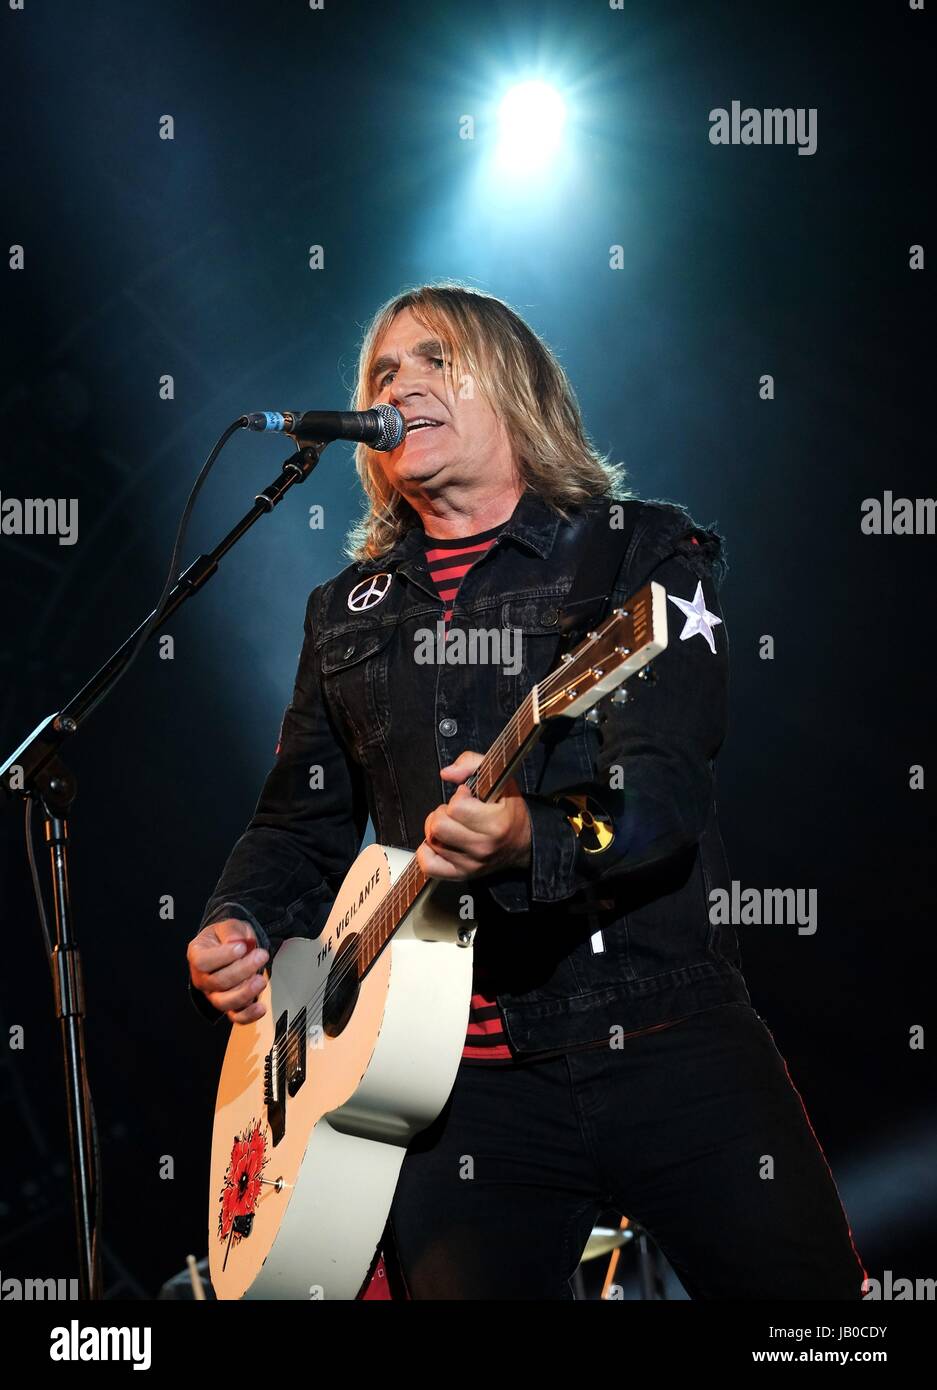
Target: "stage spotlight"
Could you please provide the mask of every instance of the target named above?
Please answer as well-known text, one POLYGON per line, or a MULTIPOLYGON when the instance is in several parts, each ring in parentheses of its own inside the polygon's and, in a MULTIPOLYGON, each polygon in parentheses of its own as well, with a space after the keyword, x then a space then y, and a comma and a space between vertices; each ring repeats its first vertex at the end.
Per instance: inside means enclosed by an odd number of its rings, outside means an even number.
POLYGON ((498 111, 499 129, 498 162, 504 168, 520 173, 541 167, 552 157, 560 145, 566 116, 565 104, 558 91, 542 80, 530 80, 514 86, 504 96, 498 111))

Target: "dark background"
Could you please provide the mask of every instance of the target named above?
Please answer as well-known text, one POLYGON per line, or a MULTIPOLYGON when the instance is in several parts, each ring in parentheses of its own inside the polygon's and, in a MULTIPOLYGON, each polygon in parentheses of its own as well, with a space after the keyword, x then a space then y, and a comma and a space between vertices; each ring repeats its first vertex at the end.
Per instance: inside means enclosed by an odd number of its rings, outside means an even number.
MULTIPOLYGON (((929 1052, 909 1050, 909 1028, 932 1020, 934 900, 932 779, 934 536, 863 536, 862 499, 931 494, 932 315, 927 272, 909 270, 909 245, 929 242, 931 18, 900 3, 810 6, 794 4, 505 4, 241 3, 31 3, 3 15, 4 246, 25 246, 25 270, 3 275, 2 495, 79 499, 79 543, 1 535, 0 760, 83 683, 157 600, 187 488, 222 427, 246 409, 345 407, 361 328, 379 302, 408 285, 452 276, 508 299, 561 355, 596 443, 625 462, 637 493, 680 501, 727 536, 730 571, 722 595, 732 646, 732 729, 720 762, 720 813, 733 873, 745 886, 818 889, 819 931, 750 926, 742 939, 748 987, 784 1054, 830 1161, 870 1275, 935 1277, 935 1124, 929 1052), (509 189, 485 172, 497 95, 536 64, 564 90, 570 115, 565 156, 546 175, 509 189), (818 108, 818 149, 711 146, 708 112, 731 104, 818 108), (910 791, 909 766, 923 763, 928 787, 910 791), (775 375, 776 400, 758 399, 761 374, 775 375), (463 114, 476 115, 475 141, 457 138, 463 114), (610 245, 625 247, 625 270, 608 270, 610 245), (325 247, 325 270, 307 268, 310 245, 325 247), (758 658, 761 635, 774 635, 775 660, 758 658), (174 116, 175 140, 157 138, 162 115, 174 116), (169 373, 176 399, 159 400, 159 377, 169 373)), ((89 1067, 104 1146, 105 1266, 111 1295, 148 1296, 206 1244, 206 1190, 214 1088, 228 1028, 203 1025, 186 998, 184 953, 226 854, 251 813, 292 684, 307 592, 342 566, 344 532, 362 504, 349 446, 331 445, 313 479, 252 531, 204 593, 171 621, 176 659, 160 661, 155 643, 67 752, 81 789, 72 820, 72 886, 87 979, 89 1067), (311 504, 325 504, 326 530, 308 528, 311 504), (162 894, 174 896, 174 921, 159 918, 162 894), (162 1155, 174 1158, 174 1180, 159 1178, 162 1155)), ((0 802, 3 962, 0 996, 0 1092, 6 1124, 0 1214, 2 1276, 74 1274, 59 1043, 26 866, 20 803, 0 802), (12 1025, 26 1027, 24 1052, 5 1047, 12 1025)), ((289 445, 239 435, 224 453, 199 503, 185 560, 210 547, 276 473, 289 445)))

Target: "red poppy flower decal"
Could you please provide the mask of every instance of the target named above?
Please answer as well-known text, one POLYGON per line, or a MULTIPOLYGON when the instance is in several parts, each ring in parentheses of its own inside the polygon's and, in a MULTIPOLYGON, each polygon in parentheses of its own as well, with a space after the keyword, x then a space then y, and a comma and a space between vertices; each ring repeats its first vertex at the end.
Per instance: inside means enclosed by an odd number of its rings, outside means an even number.
MULTIPOLYGON (((232 1232, 235 1218, 254 1214, 262 1189, 261 1174, 267 1162, 267 1140, 259 1121, 253 1121, 244 1134, 235 1138, 220 1200, 221 1208, 219 1215, 219 1239, 226 1240, 232 1232)), ((240 1239, 239 1232, 233 1231, 235 1241, 240 1239)))

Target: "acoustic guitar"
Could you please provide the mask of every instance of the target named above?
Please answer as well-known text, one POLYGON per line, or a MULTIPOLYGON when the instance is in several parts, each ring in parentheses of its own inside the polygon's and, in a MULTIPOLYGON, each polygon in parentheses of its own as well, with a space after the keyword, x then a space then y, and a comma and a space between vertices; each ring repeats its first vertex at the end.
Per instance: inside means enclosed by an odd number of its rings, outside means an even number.
MULTIPOLYGON (((475 919, 462 920, 434 904, 436 881, 425 876, 411 851, 373 843, 359 855, 343 881, 326 924, 317 940, 289 939, 279 949, 269 972, 265 1015, 255 1023, 232 1027, 215 1106, 210 1173, 209 1255, 212 1284, 218 1299, 257 1298, 351 1300, 358 1295, 374 1261, 408 1143, 439 1115, 453 1087, 465 1040, 471 996, 475 919)), ((547 720, 584 714, 657 656, 667 645, 666 592, 657 582, 646 585, 577 646, 524 699, 467 784, 479 800, 496 800, 507 778, 535 744, 547 720)))

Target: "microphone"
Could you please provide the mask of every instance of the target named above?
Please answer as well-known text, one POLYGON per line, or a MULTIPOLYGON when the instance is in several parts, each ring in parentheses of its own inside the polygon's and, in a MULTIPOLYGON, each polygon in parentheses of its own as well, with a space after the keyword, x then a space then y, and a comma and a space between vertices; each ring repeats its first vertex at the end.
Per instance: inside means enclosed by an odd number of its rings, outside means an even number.
POLYGON ((338 439, 352 440, 365 443, 375 451, 391 451, 398 447, 406 435, 406 423, 400 411, 387 404, 380 404, 370 410, 357 412, 257 412, 243 416, 247 428, 261 432, 274 431, 286 433, 292 437, 320 442, 328 442, 338 439))

